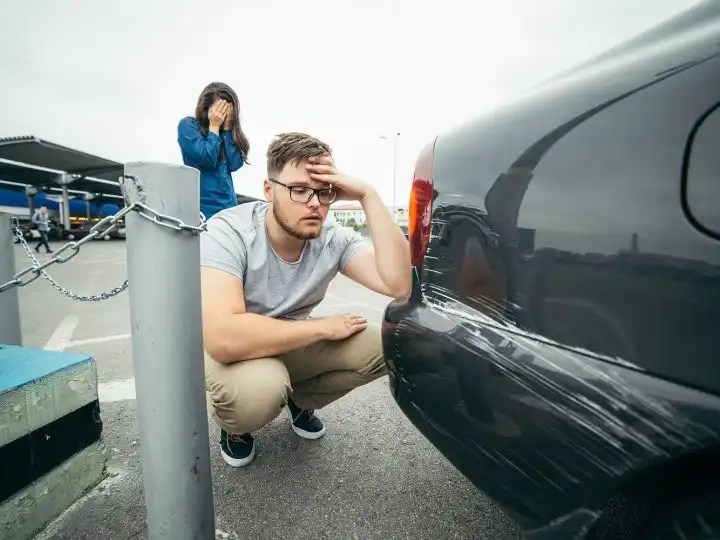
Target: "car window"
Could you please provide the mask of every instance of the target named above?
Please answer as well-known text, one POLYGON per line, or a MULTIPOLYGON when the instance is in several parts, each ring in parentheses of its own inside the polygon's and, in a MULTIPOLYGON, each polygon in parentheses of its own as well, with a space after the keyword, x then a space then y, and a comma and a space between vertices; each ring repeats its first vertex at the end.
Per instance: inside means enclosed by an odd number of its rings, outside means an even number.
POLYGON ((696 222, 703 228, 720 237, 720 154, 718 146, 720 139, 720 104, 713 107, 700 121, 690 138, 687 165, 685 189, 687 208, 691 221, 696 222))

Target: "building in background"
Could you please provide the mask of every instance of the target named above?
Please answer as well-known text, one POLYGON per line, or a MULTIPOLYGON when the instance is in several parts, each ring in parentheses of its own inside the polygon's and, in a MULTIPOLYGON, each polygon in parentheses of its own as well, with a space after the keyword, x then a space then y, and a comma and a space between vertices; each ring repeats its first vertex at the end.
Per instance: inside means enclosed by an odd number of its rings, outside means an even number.
POLYGON ((356 225, 363 228, 366 224, 366 217, 361 205, 355 201, 341 201, 332 205, 328 213, 336 223, 343 225, 352 227, 356 225))
POLYGON ((401 208, 397 208, 394 212, 395 221, 406 231, 407 230, 408 220, 409 214, 407 209, 401 208))
MULTIPOLYGON (((351 227, 365 236, 369 235, 367 220, 363 209, 359 202, 351 201, 339 201, 331 206, 328 215, 328 223, 336 223, 340 225, 351 227)), ((408 213, 407 209, 401 208, 389 209, 395 220, 406 236, 408 233, 408 213)))
MULTIPOLYGON (((367 222, 365 214, 360 203, 353 201, 339 201, 331 206, 328 214, 328 218, 339 224, 349 226, 357 225, 356 229, 367 228, 367 222)), ((404 232, 407 232, 408 217, 408 213, 407 209, 401 208, 389 208, 396 222, 402 228, 404 232)))

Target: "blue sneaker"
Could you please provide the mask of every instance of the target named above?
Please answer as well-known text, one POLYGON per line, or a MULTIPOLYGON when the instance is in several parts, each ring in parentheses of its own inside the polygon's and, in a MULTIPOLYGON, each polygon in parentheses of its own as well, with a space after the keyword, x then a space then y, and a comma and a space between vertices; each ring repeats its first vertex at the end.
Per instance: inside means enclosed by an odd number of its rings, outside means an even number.
POLYGON ((234 467, 243 467, 250 464, 253 460, 255 456, 255 440, 251 434, 234 434, 228 433, 224 430, 221 430, 220 441, 221 451, 221 455, 225 462, 234 467))
POLYGON ((309 410, 301 409, 289 398, 287 407, 291 422, 291 427, 296 434, 301 437, 312 440, 321 438, 325 435, 326 431, 325 427, 320 419, 314 414, 314 410, 309 410))

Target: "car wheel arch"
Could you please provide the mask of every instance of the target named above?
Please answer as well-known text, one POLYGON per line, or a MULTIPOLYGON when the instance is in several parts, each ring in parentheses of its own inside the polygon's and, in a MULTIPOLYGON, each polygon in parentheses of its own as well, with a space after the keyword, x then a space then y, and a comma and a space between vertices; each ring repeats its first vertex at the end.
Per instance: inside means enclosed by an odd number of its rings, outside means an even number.
POLYGON ((720 446, 674 456, 670 459, 653 464, 624 479, 605 499, 600 509, 600 515, 587 538, 594 540, 601 540, 624 537, 617 535, 633 531, 639 531, 649 525, 657 509, 671 507, 676 503, 713 488, 720 498, 720 457, 720 446))

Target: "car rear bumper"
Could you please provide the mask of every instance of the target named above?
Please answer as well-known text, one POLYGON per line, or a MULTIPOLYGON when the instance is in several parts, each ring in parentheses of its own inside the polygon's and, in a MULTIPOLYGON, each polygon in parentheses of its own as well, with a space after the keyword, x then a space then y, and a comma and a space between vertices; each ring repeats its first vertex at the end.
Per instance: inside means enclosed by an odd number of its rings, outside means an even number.
POLYGON ((389 369, 393 396, 409 420, 476 486, 498 503, 532 538, 573 537, 592 527, 602 502, 632 474, 672 458, 720 443, 720 399, 664 381, 634 370, 589 357, 585 353, 551 343, 503 325, 458 303, 416 298, 408 302, 393 302, 386 310, 382 328, 384 352, 389 369))

